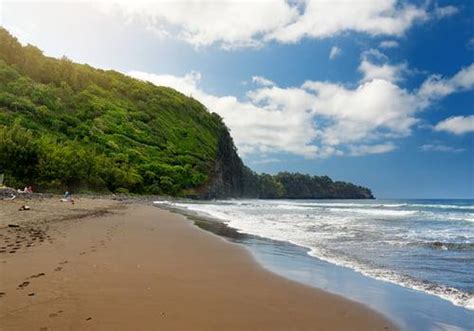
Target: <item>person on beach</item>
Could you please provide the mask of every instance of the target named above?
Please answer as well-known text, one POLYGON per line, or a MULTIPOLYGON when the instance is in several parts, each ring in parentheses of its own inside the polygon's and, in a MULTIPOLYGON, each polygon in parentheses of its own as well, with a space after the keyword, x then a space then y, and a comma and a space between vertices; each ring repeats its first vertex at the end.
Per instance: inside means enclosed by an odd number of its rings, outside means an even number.
POLYGON ((33 193, 32 186, 25 186, 23 190, 19 189, 16 191, 19 193, 33 193))
POLYGON ((64 194, 64 198, 60 200, 62 201, 60 202, 71 202, 74 206, 75 202, 73 198, 72 195, 69 191, 68 191, 67 190, 64 194))

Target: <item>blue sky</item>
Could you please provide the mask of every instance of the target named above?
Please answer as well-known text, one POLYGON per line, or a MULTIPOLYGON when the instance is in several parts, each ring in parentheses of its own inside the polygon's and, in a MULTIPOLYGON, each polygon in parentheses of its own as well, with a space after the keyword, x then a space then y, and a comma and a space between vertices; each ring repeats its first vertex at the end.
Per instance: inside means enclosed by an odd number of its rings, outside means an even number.
POLYGON ((201 101, 212 111, 219 113, 229 127, 242 157, 251 168, 259 172, 298 171, 346 180, 370 187, 378 198, 474 198, 474 1, 333 1, 311 0, 298 2, 281 0, 261 1, 186 2, 112 1, 95 2, 0 2, 0 23, 23 42, 36 45, 48 55, 58 57, 65 55, 75 61, 122 72, 138 78, 173 87, 201 101))

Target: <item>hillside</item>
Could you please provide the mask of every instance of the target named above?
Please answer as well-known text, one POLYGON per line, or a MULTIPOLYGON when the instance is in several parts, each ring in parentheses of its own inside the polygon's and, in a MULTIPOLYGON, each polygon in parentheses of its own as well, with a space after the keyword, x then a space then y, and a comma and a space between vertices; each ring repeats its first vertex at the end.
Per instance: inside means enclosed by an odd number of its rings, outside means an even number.
POLYGON ((219 115, 210 112, 199 102, 172 89, 137 80, 115 71, 106 71, 75 63, 66 58, 57 59, 44 56, 39 49, 31 45, 23 46, 4 29, 0 27, 0 173, 4 173, 6 183, 14 188, 32 184, 37 190, 56 191, 67 189, 112 192, 132 192, 142 194, 162 194, 203 198, 228 197, 296 198, 329 197, 352 198, 371 198, 370 190, 350 184, 297 174, 259 175, 246 168, 238 155, 228 130, 219 115), (293 188, 297 183, 306 185, 304 191, 293 188))

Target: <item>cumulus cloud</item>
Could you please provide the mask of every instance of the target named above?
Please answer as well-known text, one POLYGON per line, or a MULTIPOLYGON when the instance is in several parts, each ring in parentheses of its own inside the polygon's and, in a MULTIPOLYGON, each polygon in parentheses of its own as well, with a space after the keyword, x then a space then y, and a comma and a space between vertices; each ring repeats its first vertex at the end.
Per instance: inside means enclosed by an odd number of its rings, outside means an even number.
POLYGON ((379 51, 375 49, 370 49, 370 50, 363 52, 361 56, 362 60, 358 68, 358 69, 363 75, 362 82, 370 81, 376 79, 382 79, 387 81, 394 82, 401 81, 404 74, 409 72, 408 67, 405 63, 397 64, 393 65, 388 63, 388 58, 384 54, 379 51))
POLYGON ((441 144, 425 144, 421 146, 420 145, 420 149, 425 152, 439 152, 458 153, 463 152, 466 150, 463 148, 458 148, 441 144))
POLYGON ((393 40, 384 40, 386 41, 382 41, 379 45, 380 48, 384 48, 387 49, 392 48, 396 48, 400 45, 399 44, 397 41, 393 40))
POLYGON ((471 132, 474 132, 474 114, 469 116, 458 116, 450 117, 442 121, 435 125, 434 130, 437 131, 443 131, 455 134, 460 135, 471 132))
POLYGON ((253 76, 252 78, 252 82, 259 85, 264 86, 272 86, 276 84, 272 81, 263 77, 259 76, 253 76))
POLYGON ((389 81, 395 82, 401 80, 403 71, 407 70, 405 64, 392 65, 386 64, 377 65, 367 60, 363 60, 360 65, 358 69, 363 75, 362 81, 370 81, 374 79, 383 79, 389 81))
POLYGON ((334 59, 340 55, 341 55, 342 51, 341 48, 337 47, 338 46, 333 46, 330 51, 329 55, 329 59, 333 60, 334 59))
POLYGON ((293 22, 298 16, 298 10, 283 0, 245 2, 228 0, 210 2, 206 1, 154 1, 102 0, 100 8, 108 12, 115 10, 119 11, 127 20, 140 22, 161 35, 179 39, 189 43, 197 47, 206 46, 218 43, 224 48, 255 47, 262 45, 262 37, 281 27, 293 22))
POLYGON ((397 0, 362 1, 356 2, 344 1, 330 2, 322 0, 308 0, 304 10, 295 22, 279 28, 269 36, 273 39, 284 42, 295 42, 305 37, 318 38, 325 38, 334 36, 346 31, 352 31, 366 33, 372 35, 401 35, 417 21, 422 21, 428 18, 428 13, 422 8, 410 5, 401 5, 397 0))
POLYGON ((217 44, 226 49, 245 47, 258 47, 268 42, 295 43, 304 38, 327 38, 336 36, 346 32, 356 32, 371 35, 401 36, 416 23, 435 18, 441 18, 454 14, 457 9, 451 6, 430 8, 429 4, 415 6, 401 0, 346 1, 308 0, 303 1, 263 0, 248 2, 229 0, 214 2, 199 0, 192 1, 102 0, 97 7, 108 12, 114 10, 122 15, 129 21, 138 21, 163 37, 177 38, 198 47, 217 44))
MULTIPOLYGON (((240 154, 258 154, 269 155, 276 152, 284 152, 311 158, 338 155, 349 155, 356 156, 390 152, 397 148, 394 140, 411 134, 413 126, 419 121, 417 115, 443 96, 468 88, 473 88, 464 68, 450 78, 440 79, 436 82, 454 86, 450 91, 436 92, 436 98, 427 97, 425 86, 431 82, 431 78, 424 83, 420 89, 409 91, 399 86, 392 75, 367 78, 361 81, 357 86, 349 87, 342 84, 319 81, 307 81, 299 86, 283 88, 263 77, 255 76, 252 80, 258 85, 253 89, 249 90, 244 98, 238 98, 234 96, 218 96, 207 93, 200 86, 201 75, 195 71, 184 76, 158 75, 140 72, 130 72, 129 75, 160 85, 170 86, 201 101, 208 109, 221 115, 231 130, 240 154)), ((438 124, 435 129, 459 133, 473 131, 473 116, 463 118, 452 118, 438 124)))
POLYGON ((442 98, 448 95, 458 91, 469 90, 474 87, 474 63, 463 69, 450 78, 444 78, 439 75, 432 75, 424 82, 420 88, 419 92, 420 96, 426 99, 435 99, 442 98))

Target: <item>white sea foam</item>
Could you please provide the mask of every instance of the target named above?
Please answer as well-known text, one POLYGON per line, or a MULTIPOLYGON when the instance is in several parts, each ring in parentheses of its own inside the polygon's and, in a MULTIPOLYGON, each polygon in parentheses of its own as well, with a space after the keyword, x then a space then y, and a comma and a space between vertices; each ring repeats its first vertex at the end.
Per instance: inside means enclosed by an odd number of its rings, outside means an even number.
POLYGON ((367 214, 373 216, 383 216, 398 217, 402 217, 410 215, 414 215, 418 212, 417 211, 405 210, 398 210, 382 209, 370 208, 372 209, 366 208, 355 208, 345 209, 335 208, 331 208, 328 210, 335 212, 358 213, 363 214, 367 214))
POLYGON ((157 200, 152 202, 155 204, 164 205, 171 205, 173 204, 169 201, 165 200, 157 200))
POLYGON ((460 205, 442 204, 410 204, 410 206, 415 207, 427 208, 444 209, 451 209, 470 210, 474 210, 474 205, 460 205))

